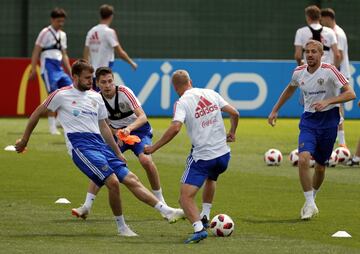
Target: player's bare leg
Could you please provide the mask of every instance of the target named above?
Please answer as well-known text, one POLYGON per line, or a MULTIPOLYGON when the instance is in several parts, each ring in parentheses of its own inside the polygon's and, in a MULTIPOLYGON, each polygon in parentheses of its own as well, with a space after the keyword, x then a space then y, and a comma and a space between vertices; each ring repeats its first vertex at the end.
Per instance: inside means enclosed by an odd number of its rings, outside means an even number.
POLYGON ((200 213, 200 217, 204 227, 207 228, 209 227, 210 211, 211 211, 212 203, 214 198, 216 187, 216 181, 210 180, 211 179, 206 179, 203 189, 202 198, 202 212, 200 213))
POLYGON ((165 218, 171 223, 174 223, 180 219, 186 218, 182 209, 175 209, 168 206, 164 203, 157 199, 153 193, 152 193, 142 184, 137 176, 130 171, 124 179, 122 183, 141 201, 153 207, 166 217, 165 218))
POLYGON ((315 165, 315 171, 313 177, 313 195, 315 200, 316 194, 319 190, 324 180, 325 176, 325 166, 317 163, 315 165))
POLYGON ((300 212, 301 218, 305 220, 309 219, 318 213, 318 210, 315 203, 313 193, 313 187, 312 180, 310 172, 310 163, 311 155, 309 152, 305 151, 300 153, 299 154, 299 163, 298 161, 299 173, 300 183, 301 183, 306 201, 300 212))
POLYGON ((125 221, 122 212, 122 207, 121 203, 120 194, 119 182, 115 174, 112 174, 106 179, 105 184, 108 189, 108 191, 109 203, 115 217, 115 219, 117 226, 119 235, 132 237, 130 236, 137 236, 137 234, 132 231, 125 223, 125 221))
POLYGON ((138 157, 140 163, 145 170, 154 195, 161 201, 166 204, 165 200, 162 194, 162 190, 161 187, 159 174, 156 166, 152 159, 151 155, 145 155, 144 153, 140 153, 138 157))
POLYGON ((52 135, 59 135, 61 134, 58 130, 56 126, 56 114, 57 116, 56 112, 49 111, 47 112, 48 118, 49 130, 52 135))
POLYGON ((184 242, 186 243, 195 243, 207 237, 207 233, 200 219, 200 214, 194 199, 199 189, 197 186, 191 185, 185 183, 181 185, 180 196, 180 204, 184 211, 186 216, 193 226, 194 230, 194 234, 189 238, 184 242))

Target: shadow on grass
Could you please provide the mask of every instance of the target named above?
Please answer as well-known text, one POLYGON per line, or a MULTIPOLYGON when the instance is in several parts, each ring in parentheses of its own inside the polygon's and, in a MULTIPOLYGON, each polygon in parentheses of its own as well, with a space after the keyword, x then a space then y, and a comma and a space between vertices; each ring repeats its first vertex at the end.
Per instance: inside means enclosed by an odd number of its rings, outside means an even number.
MULTIPOLYGON (((114 222, 114 219, 109 218, 107 219, 88 219, 84 220, 79 218, 73 218, 71 219, 58 219, 50 220, 51 222, 58 223, 78 224, 82 224, 85 223, 90 224, 95 223, 114 222)), ((165 220, 159 219, 126 219, 126 222, 135 223, 154 222, 159 223, 157 222, 162 221, 166 222, 165 220)))
POLYGON ((255 224, 293 224, 304 223, 304 221, 303 221, 298 218, 294 219, 261 219, 249 218, 240 219, 243 221, 243 222, 255 224))

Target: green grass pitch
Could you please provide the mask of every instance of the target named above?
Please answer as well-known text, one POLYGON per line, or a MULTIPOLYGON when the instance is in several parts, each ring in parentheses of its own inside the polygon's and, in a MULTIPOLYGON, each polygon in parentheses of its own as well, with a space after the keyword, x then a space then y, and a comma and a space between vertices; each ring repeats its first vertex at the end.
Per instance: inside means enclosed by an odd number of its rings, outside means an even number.
MULTIPOLYGON (((88 182, 86 177, 74 166, 66 151, 63 136, 49 136, 47 130, 47 119, 41 120, 30 141, 27 154, 19 154, 3 151, 4 146, 14 143, 24 129, 26 119, 0 119, 0 253, 208 253, 360 253, 360 168, 348 168, 343 166, 327 169, 327 175, 323 186, 317 197, 317 202, 320 212, 319 216, 310 221, 304 222, 299 220, 299 213, 304 201, 298 177, 297 169, 291 166, 287 158, 290 151, 296 148, 298 131, 296 119, 279 119, 276 128, 269 127, 264 119, 240 119, 236 143, 231 144, 232 158, 228 170, 220 177, 212 214, 225 213, 231 216, 235 223, 235 231, 231 237, 225 238, 210 237, 196 245, 186 245, 182 242, 193 230, 187 220, 170 225, 153 209, 138 201, 122 185, 121 190, 125 217, 128 223, 140 236, 136 238, 124 238, 116 235, 116 227, 107 200, 106 190, 102 190, 96 200, 92 212, 86 221, 71 217, 71 208, 80 205, 84 199, 88 182), (281 150, 284 156, 283 164, 278 167, 266 167, 263 161, 263 153, 270 148, 276 148, 281 150), (344 230, 351 234, 353 238, 331 238, 332 234, 340 230, 344 230), (53 204, 59 197, 65 197, 71 201, 70 205, 53 204)), ((169 205, 177 206, 179 182, 190 147, 189 141, 184 128, 172 142, 160 150, 153 156, 159 170, 164 194, 169 205)), ((345 125, 347 142, 353 153, 359 134, 359 120, 346 120, 345 125)), ((137 174, 145 185, 149 186, 145 173, 131 153, 126 152, 130 169, 137 174)), ((170 119, 152 119, 150 121, 154 130, 154 140, 158 139, 170 123, 170 119)), ((198 200, 200 205, 200 194, 198 200)))

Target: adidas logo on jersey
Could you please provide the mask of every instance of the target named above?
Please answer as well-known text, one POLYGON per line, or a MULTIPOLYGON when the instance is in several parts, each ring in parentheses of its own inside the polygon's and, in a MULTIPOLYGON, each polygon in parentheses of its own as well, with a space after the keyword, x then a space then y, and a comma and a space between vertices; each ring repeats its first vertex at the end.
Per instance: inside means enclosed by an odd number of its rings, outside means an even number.
POLYGON ((200 99, 195 110, 195 118, 198 118, 206 115, 214 111, 219 109, 218 106, 213 104, 205 98, 201 96, 200 95, 200 99))

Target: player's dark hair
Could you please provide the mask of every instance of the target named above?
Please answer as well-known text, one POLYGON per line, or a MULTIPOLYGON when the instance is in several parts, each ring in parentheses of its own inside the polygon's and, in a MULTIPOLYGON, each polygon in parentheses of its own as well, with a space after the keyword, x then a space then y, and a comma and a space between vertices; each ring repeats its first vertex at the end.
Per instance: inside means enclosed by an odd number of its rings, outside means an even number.
POLYGON ((114 13, 114 7, 110 5, 105 4, 100 7, 100 15, 101 19, 106 19, 113 15, 114 13))
POLYGON ((321 12, 321 16, 325 17, 329 17, 333 20, 335 20, 335 11, 333 9, 329 8, 324 8, 326 9, 322 9, 321 12))
POLYGON ((50 17, 54 19, 57 18, 66 18, 67 15, 64 9, 56 7, 56 8, 53 9, 50 14, 50 17))
POLYGON ((94 68, 89 64, 89 62, 83 59, 78 59, 80 60, 75 61, 72 66, 72 75, 75 75, 80 76, 83 71, 90 71, 92 73, 94 72, 94 68))
POLYGON ((100 77, 100 76, 110 74, 114 75, 113 74, 113 73, 111 69, 112 68, 106 67, 100 67, 96 70, 95 74, 96 78, 96 81, 99 81, 100 77))
POLYGON ((311 20, 316 21, 320 20, 321 14, 321 10, 316 5, 312 5, 305 8, 305 15, 311 19, 311 20))

